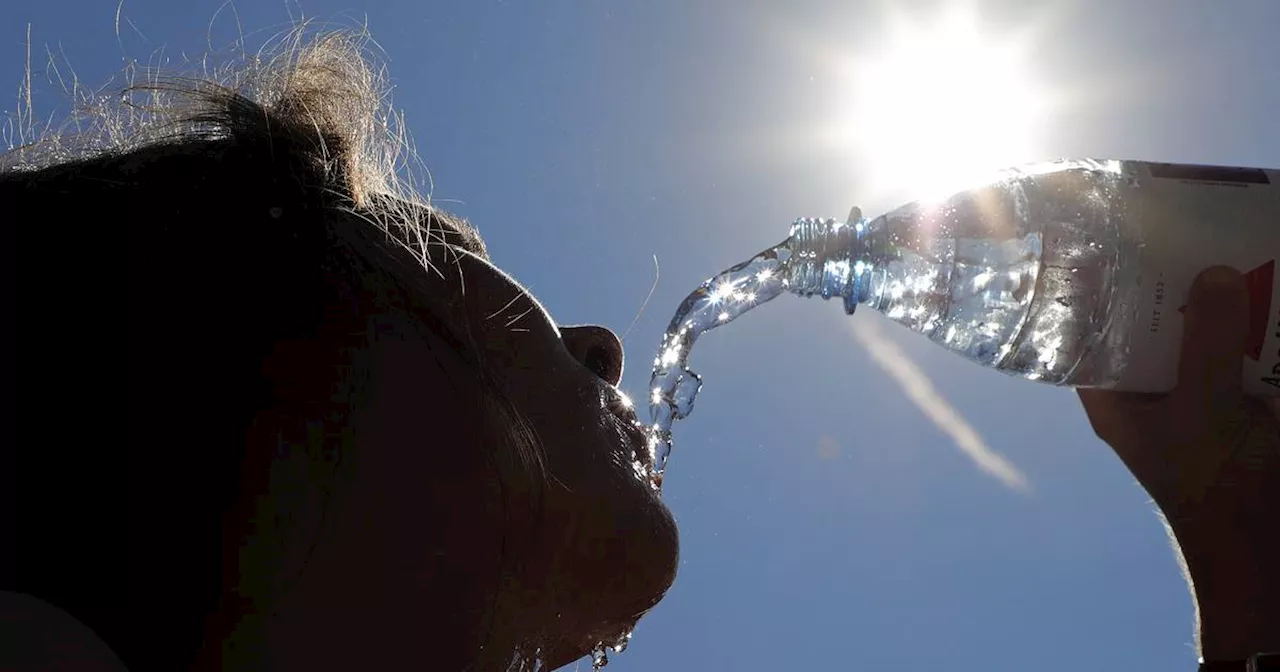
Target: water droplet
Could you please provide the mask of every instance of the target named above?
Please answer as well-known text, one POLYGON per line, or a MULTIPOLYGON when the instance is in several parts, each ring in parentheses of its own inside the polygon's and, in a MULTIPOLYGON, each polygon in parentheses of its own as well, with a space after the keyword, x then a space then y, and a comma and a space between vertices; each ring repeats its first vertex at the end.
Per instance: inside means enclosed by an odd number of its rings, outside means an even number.
POLYGON ((602 668, 608 665, 609 660, 606 646, 601 642, 596 645, 592 652, 592 666, 593 672, 597 672, 602 668))

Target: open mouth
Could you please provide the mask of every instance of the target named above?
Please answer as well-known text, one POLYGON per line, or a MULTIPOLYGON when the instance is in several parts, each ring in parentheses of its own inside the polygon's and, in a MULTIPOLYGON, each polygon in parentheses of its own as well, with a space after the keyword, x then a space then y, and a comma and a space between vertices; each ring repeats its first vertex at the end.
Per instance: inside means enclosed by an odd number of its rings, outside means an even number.
POLYGON ((650 446, 650 434, 645 425, 639 420, 633 404, 625 394, 613 388, 609 388, 605 393, 605 406, 618 421, 621 428, 626 435, 633 448, 633 458, 643 467, 648 478, 653 479, 654 459, 650 446))

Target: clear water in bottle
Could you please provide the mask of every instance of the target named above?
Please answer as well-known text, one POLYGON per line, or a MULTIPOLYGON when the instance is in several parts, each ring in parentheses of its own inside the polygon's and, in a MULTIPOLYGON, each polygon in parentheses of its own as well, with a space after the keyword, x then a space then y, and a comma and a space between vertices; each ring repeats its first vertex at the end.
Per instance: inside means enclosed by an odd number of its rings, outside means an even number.
POLYGON ((1010 171, 1001 180, 936 202, 908 204, 870 221, 860 220, 843 224, 803 219, 793 227, 794 246, 815 252, 797 258, 795 293, 843 297, 847 312, 862 304, 975 362, 1018 376, 1055 384, 1096 385, 1115 379, 1123 360, 1113 356, 1124 343, 1104 344, 1109 318, 1134 297, 1124 289, 1133 287, 1138 241, 1123 236, 1116 212, 1124 206, 1118 197, 1121 174, 1116 167, 1097 162, 1076 162, 1067 168, 1053 163, 1041 170, 1010 171))

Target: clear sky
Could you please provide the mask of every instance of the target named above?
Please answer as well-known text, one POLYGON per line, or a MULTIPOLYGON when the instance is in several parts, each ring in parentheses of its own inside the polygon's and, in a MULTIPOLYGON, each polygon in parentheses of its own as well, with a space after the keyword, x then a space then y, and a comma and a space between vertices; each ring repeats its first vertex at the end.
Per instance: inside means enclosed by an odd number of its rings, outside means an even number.
MULTIPOLYGON (((849 0, 431 0, 310 0, 301 6, 244 1, 234 8, 251 47, 285 27, 290 14, 367 24, 388 59, 395 96, 434 180, 434 199, 478 224, 497 263, 527 284, 561 323, 597 322, 624 333, 653 283, 655 254, 662 270, 652 301, 626 336, 629 359, 624 386, 642 400, 657 339, 679 300, 702 279, 780 240, 797 215, 843 216, 854 203, 874 215, 972 163, 1084 156, 1278 167, 1280 163, 1280 1, 1261 0, 1075 0, 970 2, 973 34, 955 39, 948 4, 849 0), (903 84, 902 72, 948 72, 932 94, 903 84), (957 39, 995 51, 994 61, 937 50, 957 39)), ((1194 670, 1191 602, 1150 502, 1106 447, 1094 438, 1072 393, 986 372, 873 315, 846 318, 837 305, 785 297, 700 340, 691 362, 707 381, 694 416, 679 425, 664 492, 683 532, 680 574, 668 597, 638 627, 631 649, 610 664, 611 670, 945 669, 950 670, 1194 670), (963 441, 1002 456, 1029 484, 1023 492, 979 469, 959 446, 957 417, 977 433, 963 441), (930 383, 939 400, 926 413, 887 370, 930 383)), ((46 78, 47 47, 87 85, 102 84, 128 60, 175 63, 230 44, 238 34, 234 13, 217 0, 125 0, 117 38, 114 1, 16 0, 0 21, 0 87, 16 105, 30 23, 36 110, 47 114, 63 102, 46 78)))

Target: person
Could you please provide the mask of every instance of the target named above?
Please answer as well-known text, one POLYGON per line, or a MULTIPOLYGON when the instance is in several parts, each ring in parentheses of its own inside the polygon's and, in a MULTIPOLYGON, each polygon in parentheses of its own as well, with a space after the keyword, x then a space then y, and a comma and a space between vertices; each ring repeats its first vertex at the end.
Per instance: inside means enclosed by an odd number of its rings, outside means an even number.
POLYGON ((9 329, 6 425, 20 439, 17 452, 13 563, 0 589, 41 599, 88 626, 129 670, 528 669, 560 666, 624 635, 670 586, 676 570, 677 528, 647 475, 647 439, 617 388, 624 361, 619 339, 599 326, 558 326, 531 294, 491 263, 476 230, 396 183, 399 140, 359 34, 298 32, 267 57, 209 81, 153 78, 132 88, 124 105, 94 112, 99 127, 14 150, 0 179, 9 329))
MULTIPOLYGON (((1245 670, 1244 661, 1260 653, 1280 652, 1280 403, 1245 397, 1241 394, 1242 366, 1251 325, 1248 292, 1243 275, 1234 269, 1216 266, 1201 273, 1193 283, 1186 311, 1177 385, 1169 395, 1158 396, 1083 389, 1078 393, 1094 430, 1114 451, 1158 506, 1197 604, 1197 645, 1207 669, 1245 670)), ((1280 670, 1280 657, 1271 663, 1280 670)))
MULTIPOLYGON (((555 669, 622 637, 659 601, 674 579, 678 554, 677 527, 654 487, 647 439, 617 389, 624 357, 618 338, 601 327, 557 325, 530 293, 491 263, 471 225, 438 209, 398 179, 401 144, 359 34, 295 32, 273 60, 252 61, 216 80, 150 80, 90 129, 11 150, 3 170, 5 305, 10 307, 5 423, 16 443, 12 510, 17 518, 2 573, 0 621, 17 653, 0 667, 39 669, 217 670, 370 669, 505 670, 555 669), (85 626, 109 652, 93 648, 68 620, 85 626)), ((1179 388, 1162 399, 1081 391, 1090 419, 1164 510, 1197 589, 1203 651, 1212 660, 1234 661, 1280 643, 1280 589, 1276 584, 1277 422, 1271 410, 1238 394, 1242 312, 1238 277, 1217 269, 1196 286, 1179 388)))

